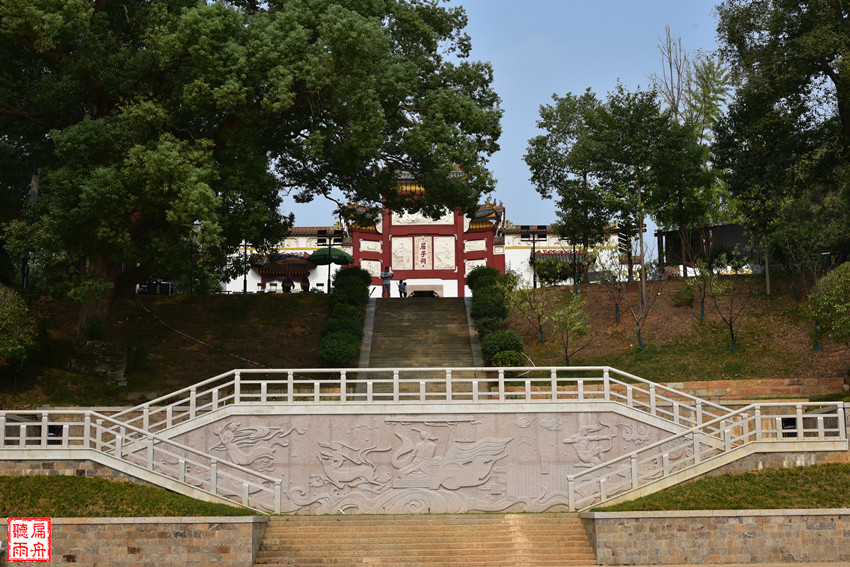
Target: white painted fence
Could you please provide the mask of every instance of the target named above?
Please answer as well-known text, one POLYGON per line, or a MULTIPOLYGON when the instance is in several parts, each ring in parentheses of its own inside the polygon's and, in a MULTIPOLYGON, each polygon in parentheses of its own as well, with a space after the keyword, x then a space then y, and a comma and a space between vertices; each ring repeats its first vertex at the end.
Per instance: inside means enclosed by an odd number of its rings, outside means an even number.
POLYGON ((322 406, 340 412, 347 407, 378 405, 390 415, 395 405, 426 414, 438 405, 451 405, 469 413, 493 411, 495 405, 520 407, 531 412, 537 402, 551 412, 553 405, 564 404, 564 408, 618 404, 679 426, 684 431, 643 448, 567 477, 569 509, 585 509, 700 466, 746 447, 820 441, 820 448, 810 445, 807 450, 848 450, 843 403, 799 404, 761 403, 735 411, 608 367, 537 367, 533 368, 415 368, 235 370, 111 416, 92 411, 0 411, 0 459, 67 458, 50 455, 88 451, 153 475, 191 488, 235 504, 267 512, 281 513, 281 479, 272 477, 170 440, 166 433, 171 427, 191 428, 191 421, 232 405, 250 414, 253 408, 276 406, 290 416, 305 408, 320 414, 322 406))

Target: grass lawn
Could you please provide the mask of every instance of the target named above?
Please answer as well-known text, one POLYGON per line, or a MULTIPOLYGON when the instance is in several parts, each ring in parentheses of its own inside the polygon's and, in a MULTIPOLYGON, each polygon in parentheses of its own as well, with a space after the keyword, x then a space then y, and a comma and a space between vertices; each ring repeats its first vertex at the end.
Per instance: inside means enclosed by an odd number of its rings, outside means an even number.
POLYGON ((760 471, 725 475, 701 479, 675 487, 632 501, 612 506, 598 508, 593 511, 636 511, 782 509, 850 508, 850 464, 840 463, 781 469, 767 469, 760 471))
POLYGON ((254 511, 225 505, 205 502, 159 488, 133 483, 72 476, 42 476, 8 477, 0 476, 0 517, 143 517, 166 516, 239 516, 256 515, 254 511))

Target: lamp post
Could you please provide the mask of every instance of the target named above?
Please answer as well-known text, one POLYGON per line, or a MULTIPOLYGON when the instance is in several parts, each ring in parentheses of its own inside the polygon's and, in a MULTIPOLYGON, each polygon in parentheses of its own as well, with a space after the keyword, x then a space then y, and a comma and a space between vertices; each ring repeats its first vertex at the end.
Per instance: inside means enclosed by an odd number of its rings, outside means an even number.
POLYGON ((243 257, 245 261, 245 271, 243 274, 243 294, 247 294, 247 275, 248 271, 247 256, 247 241, 243 239, 243 257))
POLYGON ((532 242, 532 251, 530 263, 532 267, 533 277, 533 287, 535 290, 537 286, 536 269, 536 241, 546 241, 547 237, 547 225, 541 225, 531 226, 529 225, 521 225, 520 230, 521 241, 532 242))
POLYGON ((327 289, 326 287, 327 293, 330 293, 331 271, 331 249, 334 244, 341 245, 343 236, 343 231, 340 229, 329 230, 323 229, 319 229, 317 235, 317 245, 322 246, 327 245, 328 251, 328 264, 327 289))

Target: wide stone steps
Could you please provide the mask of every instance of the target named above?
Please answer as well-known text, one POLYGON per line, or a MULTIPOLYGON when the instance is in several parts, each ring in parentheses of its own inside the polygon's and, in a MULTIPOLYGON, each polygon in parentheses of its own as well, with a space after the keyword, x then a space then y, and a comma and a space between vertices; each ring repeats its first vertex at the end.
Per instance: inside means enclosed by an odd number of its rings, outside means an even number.
POLYGON ((379 516, 375 515, 341 516, 289 516, 272 518, 265 532, 262 546, 256 558, 256 565, 290 565, 304 567, 323 565, 353 566, 366 564, 399 567, 443 566, 496 567, 531 567, 595 565, 596 560, 587 535, 578 517, 571 514, 488 514, 379 516))
POLYGON ((370 367, 390 367, 473 366, 471 343, 464 301, 460 298, 409 298, 405 299, 379 299, 376 303, 375 319, 373 327, 370 360, 370 367))

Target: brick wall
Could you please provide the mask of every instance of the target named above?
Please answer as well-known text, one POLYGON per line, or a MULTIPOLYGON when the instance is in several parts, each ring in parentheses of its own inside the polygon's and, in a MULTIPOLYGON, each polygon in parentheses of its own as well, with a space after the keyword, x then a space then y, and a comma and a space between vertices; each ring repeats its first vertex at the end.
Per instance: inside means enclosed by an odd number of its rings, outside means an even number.
POLYGON ((751 564, 797 562, 850 562, 850 509, 834 510, 749 511, 647 512, 585 513, 581 516, 592 542, 600 565, 751 564))
POLYGON ((58 475, 102 478, 110 480, 126 481, 149 485, 147 482, 115 470, 111 468, 89 460, 59 460, 55 461, 45 460, 0 460, 0 476, 35 476, 42 475, 47 476, 58 475))
MULTIPOLYGON (((62 565, 72 563, 79 565, 109 565, 113 567, 177 567, 219 564, 231 567, 252 567, 268 518, 257 516, 251 517, 120 518, 52 518, 52 561, 48 563, 14 563, 14 565, 62 565)), ((6 525, 4 521, 0 529, 0 540, 6 541, 6 525)), ((0 565, 4 565, 5 555, 0 561, 0 565)))
POLYGON ((692 381, 672 383, 666 383, 665 385, 693 396, 720 403, 728 401, 786 398, 800 399, 820 395, 831 394, 845 391, 845 380, 842 376, 831 378, 784 378, 741 380, 724 380, 692 381))

